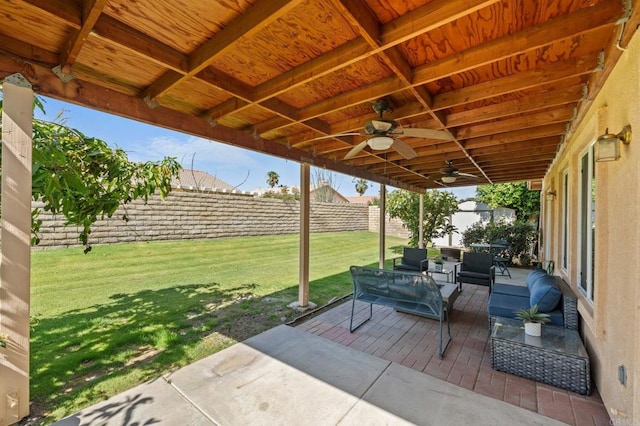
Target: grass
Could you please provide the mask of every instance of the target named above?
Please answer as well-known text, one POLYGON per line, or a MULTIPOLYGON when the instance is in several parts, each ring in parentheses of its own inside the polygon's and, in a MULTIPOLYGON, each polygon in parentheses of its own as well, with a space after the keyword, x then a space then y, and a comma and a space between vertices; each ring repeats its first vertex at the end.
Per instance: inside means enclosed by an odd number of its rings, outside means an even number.
MULTIPOLYGON (((136 243, 94 247, 90 254, 84 255, 81 248, 34 252, 32 258, 31 419, 46 423, 63 417, 134 386, 221 350, 237 342, 294 318, 294 313, 285 305, 298 299, 298 235, 280 235, 200 241, 136 243)), ((310 300, 320 305, 351 292, 351 282, 348 267, 352 264, 378 266, 378 234, 366 232, 342 232, 336 233, 312 234, 310 242, 310 300)), ((387 258, 395 257, 394 249, 406 242, 400 238, 387 237, 387 258)))

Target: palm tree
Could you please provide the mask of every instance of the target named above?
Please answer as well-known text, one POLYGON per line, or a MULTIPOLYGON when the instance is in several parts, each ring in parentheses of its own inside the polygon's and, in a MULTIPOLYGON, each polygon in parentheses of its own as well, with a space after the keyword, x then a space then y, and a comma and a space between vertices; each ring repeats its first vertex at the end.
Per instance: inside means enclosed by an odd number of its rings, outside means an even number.
POLYGON ((356 180, 355 188, 356 190, 359 194, 361 196, 365 193, 368 188, 368 184, 366 180, 364 178, 360 178, 356 180))
POLYGON ((266 183, 272 188, 276 186, 279 182, 279 174, 274 171, 269 171, 267 174, 267 178, 266 183))

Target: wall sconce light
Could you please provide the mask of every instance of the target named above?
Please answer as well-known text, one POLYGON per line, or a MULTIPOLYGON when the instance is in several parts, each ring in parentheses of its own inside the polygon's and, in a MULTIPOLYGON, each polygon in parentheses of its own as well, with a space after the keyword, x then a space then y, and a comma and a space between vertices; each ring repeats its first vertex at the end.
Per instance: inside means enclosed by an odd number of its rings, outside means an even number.
POLYGON ((549 189, 546 193, 546 200, 549 201, 553 201, 556 195, 556 191, 550 190, 549 189))
POLYGON ((617 160, 620 156, 619 141, 627 145, 631 142, 631 126, 627 125, 617 134, 611 134, 606 130, 605 134, 598 137, 596 145, 596 161, 600 162, 617 160))

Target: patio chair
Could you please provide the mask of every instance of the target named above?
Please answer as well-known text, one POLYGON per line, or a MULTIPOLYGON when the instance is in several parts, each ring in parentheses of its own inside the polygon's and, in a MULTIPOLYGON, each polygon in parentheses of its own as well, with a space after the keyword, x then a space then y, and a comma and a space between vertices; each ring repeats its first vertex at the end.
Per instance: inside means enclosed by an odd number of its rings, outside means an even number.
POLYGON ((466 283, 478 285, 488 286, 491 292, 495 279, 495 267, 493 263, 494 256, 489 253, 466 252, 462 258, 462 262, 455 265, 455 276, 460 292, 462 289, 462 283, 466 283))
POLYGON ((427 249, 421 248, 416 248, 404 247, 402 257, 393 259, 393 270, 419 272, 423 272, 428 270, 427 249))
POLYGON ((496 267, 497 271, 496 274, 505 275, 511 278, 510 272, 507 266, 510 260, 509 258, 505 256, 506 253, 509 248, 509 243, 504 239, 495 239, 491 244, 496 247, 492 248, 491 252, 494 254, 494 258, 493 263, 496 267))

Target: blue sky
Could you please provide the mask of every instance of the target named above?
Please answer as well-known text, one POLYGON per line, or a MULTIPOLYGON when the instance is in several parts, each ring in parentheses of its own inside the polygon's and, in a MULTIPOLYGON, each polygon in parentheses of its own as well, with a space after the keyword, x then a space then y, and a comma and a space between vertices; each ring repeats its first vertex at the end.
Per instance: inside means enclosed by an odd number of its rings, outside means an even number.
MULTIPOLYGON (((60 114, 66 121, 67 125, 78 130, 87 135, 103 139, 110 147, 121 147, 132 161, 152 161, 159 160, 166 156, 176 157, 183 167, 205 171, 245 192, 260 187, 267 187, 266 180, 267 173, 272 170, 280 174, 279 184, 296 187, 299 183, 299 163, 271 156, 146 124, 48 98, 43 98, 45 102, 46 117, 38 110, 35 117, 52 121, 60 114)), ((334 187, 345 196, 357 195, 352 177, 334 172, 333 176, 334 187)), ((460 198, 467 198, 475 195, 475 187, 456 188, 452 192, 460 198)), ((371 182, 365 195, 378 195, 379 185, 371 182)))

